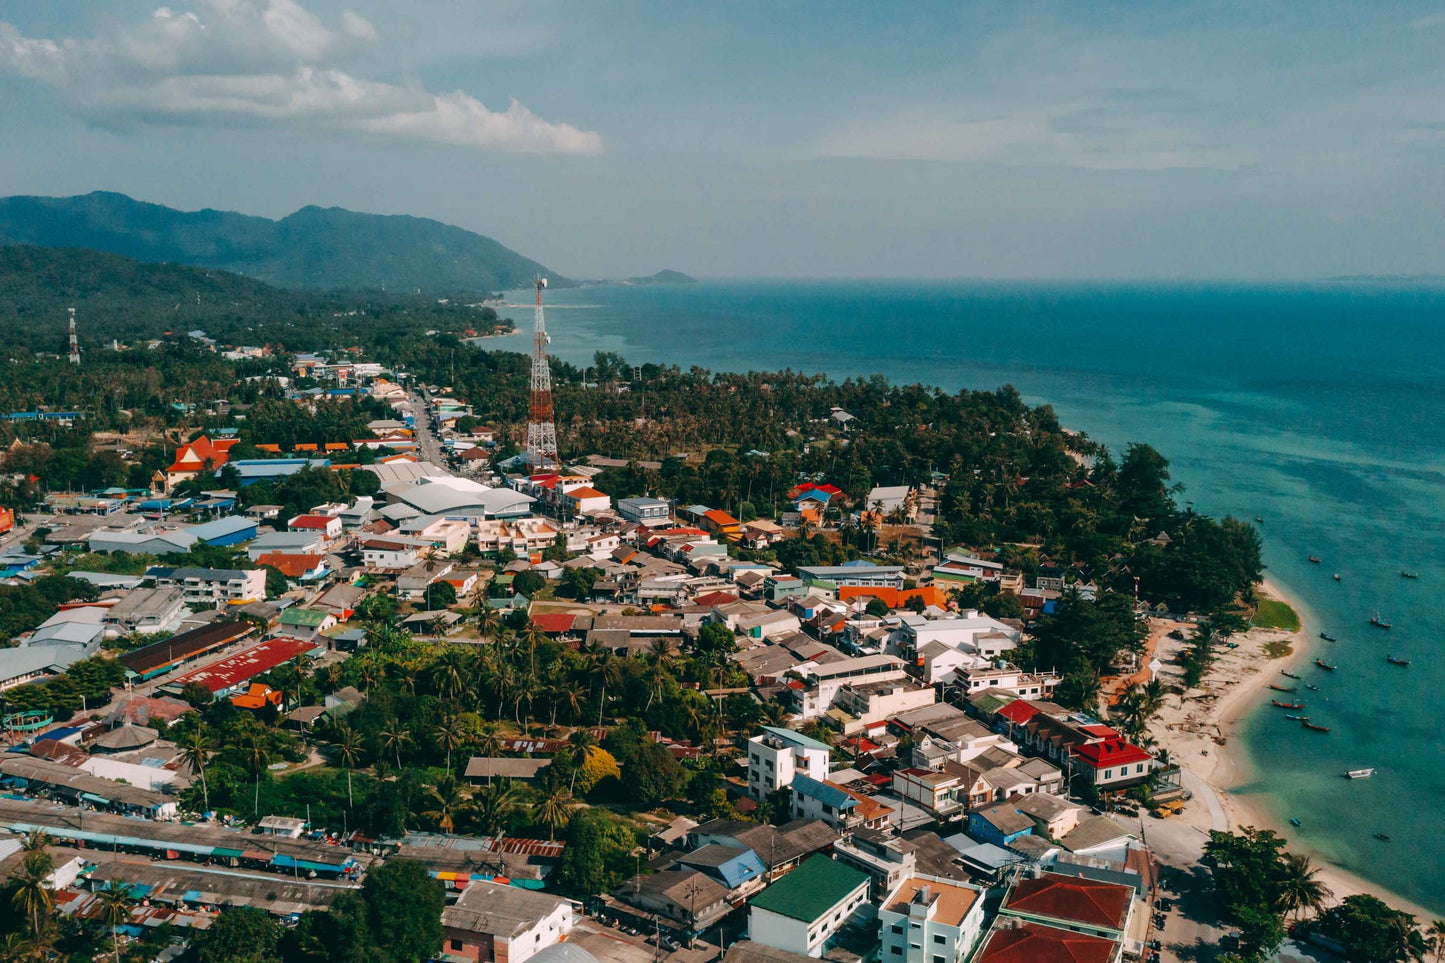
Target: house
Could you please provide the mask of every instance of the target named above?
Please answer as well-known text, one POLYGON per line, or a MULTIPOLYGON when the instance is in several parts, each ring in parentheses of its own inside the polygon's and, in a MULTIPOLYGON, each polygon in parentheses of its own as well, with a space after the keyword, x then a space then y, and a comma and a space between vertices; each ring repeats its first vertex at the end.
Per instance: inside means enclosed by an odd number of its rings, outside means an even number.
POLYGON ((182 567, 167 571, 161 570, 156 573, 156 585, 172 585, 180 587, 187 602, 228 603, 240 603, 265 599, 265 570, 212 569, 193 567, 182 567))
POLYGON ((968 817, 967 833, 973 839, 1003 848, 1008 846, 1022 836, 1035 834, 1035 821, 1020 809, 1017 800, 1005 800, 970 813, 968 817))
POLYGON ((788 729, 764 726, 761 734, 752 737, 748 744, 748 790, 753 799, 762 799, 776 790, 789 787, 795 774, 800 773, 819 781, 825 780, 828 774, 831 748, 823 743, 788 729))
POLYGON ((127 635, 136 633, 147 634, 174 629, 187 610, 183 593, 178 587, 168 586, 152 588, 136 588, 105 612, 104 621, 119 633, 127 635))
POLYGON ((157 556, 188 551, 197 540, 185 530, 149 530, 144 532, 103 529, 90 533, 86 539, 88 551, 98 553, 148 554, 157 556))
POLYGON ((632 877, 611 893, 615 900, 649 914, 655 914, 656 922, 666 923, 678 934, 706 930, 734 909, 729 901, 729 890, 706 874, 698 870, 680 866, 654 873, 632 877))
POLYGON ((846 685, 854 686, 874 682, 902 682, 907 676, 900 659, 890 655, 869 655, 832 662, 825 665, 804 666, 801 672, 802 678, 789 686, 794 708, 801 718, 810 719, 826 713, 832 707, 841 689, 846 685))
POLYGON ((906 571, 903 566, 876 565, 864 562, 851 562, 838 566, 800 566, 797 573, 809 584, 827 588, 840 588, 845 586, 886 587, 902 589, 906 571))
POLYGON ((1020 878, 1008 891, 1000 908, 1002 915, 1038 924, 1077 932, 1115 942, 1124 942, 1133 916, 1135 890, 1133 886, 1081 877, 1072 877, 1046 872, 1035 878, 1020 878))
POLYGON ((740 534, 741 528, 741 522, 728 512, 718 509, 709 509, 702 514, 701 525, 708 532, 722 536, 735 536, 740 534))
POLYGON ((891 788, 896 795, 917 805, 937 817, 945 817, 959 811, 965 804, 961 797, 966 789, 960 775, 954 772, 916 767, 906 767, 893 771, 891 778, 891 788))
POLYGON ((562 942, 572 930, 574 921, 573 903, 565 899, 535 891, 483 880, 470 883, 456 903, 444 909, 442 915, 442 947, 445 958, 484 963, 523 963, 544 949, 562 942))
POLYGON ((256 520, 238 516, 227 516, 185 528, 184 533, 194 541, 213 546, 227 546, 239 544, 253 539, 257 536, 258 526, 256 520))
POLYGON ((551 758, 524 758, 475 756, 470 758, 464 772, 465 778, 474 783, 489 782, 497 778, 519 780, 525 782, 534 782, 539 779, 552 762, 551 758))
POLYGON ((980 891, 956 881, 936 877, 915 875, 907 879, 879 911, 880 939, 880 960, 904 963, 964 963, 979 939, 983 929, 984 899, 980 891))
POLYGON ((442 554, 455 554, 463 550, 471 536, 471 527, 466 521, 435 516, 418 516, 420 517, 403 520, 397 528, 401 536, 425 542, 435 551, 442 554))
POLYGON ((188 443, 181 445, 177 450, 173 463, 165 469, 165 483, 167 490, 182 482, 195 478, 203 472, 216 472, 227 463, 229 450, 237 443, 237 439, 218 439, 214 441, 203 435, 188 443))
POLYGON ((678 866, 696 870, 708 876, 729 891, 730 898, 747 895, 764 885, 767 874, 766 868, 760 857, 751 849, 739 848, 723 844, 707 844, 677 858, 678 866))
POLYGON ((1081 778, 1102 791, 1120 790, 1147 781, 1155 763, 1154 757, 1147 751, 1127 741, 1116 732, 1098 741, 1076 746, 1072 751, 1075 764, 1071 775, 1073 779, 1081 778))
POLYGON ((416 564, 397 577, 396 582, 397 593, 400 597, 410 600, 418 600, 423 599, 429 586, 443 579, 454 569, 453 563, 446 561, 424 561, 416 564))
POLYGON ((261 555, 271 552, 281 552, 301 554, 318 554, 325 550, 327 543, 324 533, 311 531, 301 532, 266 532, 261 534, 246 547, 247 556, 253 562, 258 560, 261 555))
POLYGON ((1117 963, 1122 957, 1122 942, 1005 915, 1000 915, 989 930, 974 963, 1117 963))
POLYGON ((338 538, 342 535, 344 527, 342 519, 338 516, 305 513, 291 518, 288 522, 288 530, 295 532, 314 532, 319 534, 329 541, 338 538))
POLYGON ((652 526, 667 523, 671 513, 670 503, 661 499, 645 497, 619 499, 616 512, 624 519, 633 523, 652 526))
POLYGON ((881 829, 888 825, 894 809, 869 796, 864 795, 827 780, 818 780, 798 772, 791 780, 791 812, 795 819, 821 820, 841 833, 856 828, 881 829))
POLYGON ((294 606, 286 609, 280 615, 279 624, 286 635, 302 639, 312 639, 317 635, 337 625, 337 617, 323 609, 294 606))
POLYGON ((274 552, 267 552, 254 559, 259 566, 276 568, 290 581, 296 583, 306 583, 322 581, 329 573, 324 555, 318 554, 274 552))
POLYGON ((273 815, 269 815, 262 818, 258 824, 257 829, 261 835, 276 837, 295 839, 299 838, 305 830, 306 822, 300 818, 273 815))
POLYGON ((821 956, 830 941, 867 902, 870 878, 865 872, 820 854, 814 854, 798 868, 770 886, 751 901, 747 936, 754 942, 816 958, 821 956))
POLYGON ((562 499, 568 512, 573 515, 595 515, 610 511, 612 502, 610 496, 591 487, 585 486, 573 488, 563 493, 562 499))
POLYGON ((418 563, 418 547, 408 541, 386 538, 373 538, 362 542, 361 548, 364 563, 367 567, 391 571, 409 569, 418 563))
POLYGON ((866 511, 879 513, 885 517, 898 513, 907 513, 909 505, 911 490, 908 485, 901 486, 879 486, 872 488, 861 506, 866 511))

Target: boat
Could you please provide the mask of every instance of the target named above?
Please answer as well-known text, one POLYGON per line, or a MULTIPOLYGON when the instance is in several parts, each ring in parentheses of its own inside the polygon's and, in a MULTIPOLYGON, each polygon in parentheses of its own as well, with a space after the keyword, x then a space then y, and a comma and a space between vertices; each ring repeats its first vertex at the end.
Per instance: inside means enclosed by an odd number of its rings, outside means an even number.
POLYGON ((1289 678, 1296 679, 1300 679, 1300 676, 1291 672, 1287 670, 1281 670, 1281 674, 1289 678))
POLYGON ((1310 717, 1305 715, 1298 715, 1288 714, 1284 717, 1288 720, 1305 722, 1309 720, 1310 717))
POLYGON ((1292 826, 1299 827, 1301 823, 1298 817, 1292 817, 1289 821, 1292 826))
POLYGON ((1372 777, 1377 770, 1373 767, 1357 769, 1347 771, 1345 775, 1350 779, 1360 779, 1372 777))
POLYGON ((1297 690, 1293 687, 1286 687, 1271 683, 1268 688, 1275 691, 1286 693, 1291 693, 1297 690))
POLYGON ((1381 841, 1389 841, 1392 839, 1389 835, 1382 832, 1375 832, 1373 835, 1374 838, 1381 841))
POLYGON ((1275 707, 1285 709, 1301 709, 1305 707, 1303 703, 1285 703, 1273 699, 1271 704, 1275 707))
POLYGON ((1306 684, 1306 688, 1311 691, 1320 691, 1318 686, 1314 684, 1306 684))
POLYGON ((1316 556, 1311 555, 1307 557, 1307 558, 1310 563, 1317 564, 1321 564, 1321 559, 1316 556))
POLYGON ((1400 574, 1402 578, 1411 579, 1418 579, 1419 577, 1418 573, 1402 570, 1400 574))
POLYGON ((1333 573, 1333 580, 1337 581, 1337 582, 1341 581, 1341 573, 1333 573))
POLYGON ((1381 629, 1389 629, 1392 627, 1392 623, 1385 619, 1377 613, 1377 614, 1371 617, 1370 624, 1381 629))
POLYGON ((1325 662, 1321 659, 1316 659, 1315 663, 1318 667, 1327 671, 1335 671, 1338 667, 1337 665, 1325 662))
POLYGON ((1403 667, 1411 664, 1410 660, 1397 657, 1393 655, 1387 655, 1386 659, 1390 664, 1403 667))
POLYGON ((1256 515, 1254 521, 1259 524, 1263 524, 1264 521, 1261 515, 1256 515))
POLYGON ((1301 723, 1305 729, 1325 733, 1329 733, 1331 728, 1311 723, 1308 720, 1301 723))
POLYGON ((1318 636, 1323 640, 1333 642, 1337 641, 1336 637, 1330 635, 1322 632, 1318 636))

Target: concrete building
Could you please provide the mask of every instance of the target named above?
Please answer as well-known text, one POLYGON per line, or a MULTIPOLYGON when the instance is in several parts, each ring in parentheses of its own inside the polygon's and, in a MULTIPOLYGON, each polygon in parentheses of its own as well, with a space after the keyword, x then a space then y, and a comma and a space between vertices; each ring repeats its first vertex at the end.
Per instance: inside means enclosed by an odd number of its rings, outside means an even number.
POLYGON ((443 952, 447 957, 480 963, 524 963, 546 948, 560 943, 572 931, 574 920, 573 903, 558 897, 525 889, 480 880, 470 883, 457 902, 442 911, 443 952))
POLYGON ((858 657, 804 668, 800 686, 790 688, 795 710, 801 719, 811 719, 823 714, 833 706, 839 692, 844 686, 880 682, 902 682, 907 676, 902 661, 894 656, 881 654, 858 657))
POLYGON ((901 590, 905 577, 905 569, 901 566, 876 565, 860 562, 853 562, 838 566, 805 566, 798 569, 799 574, 808 584, 831 588, 837 588, 845 586, 888 587, 901 590))
POLYGON ((156 585, 172 585, 180 588, 187 602, 221 603, 253 601, 266 599, 264 569, 247 570, 182 567, 156 576, 156 585))
POLYGON ((647 497, 621 498, 617 503, 617 512, 625 520, 639 524, 648 525, 661 524, 667 522, 671 515, 670 503, 661 499, 647 497))
POLYGON ((119 634, 154 633, 164 630, 174 630, 187 610, 182 590, 175 586, 134 589, 106 612, 103 620, 119 634))
POLYGON ((900 888, 879 911, 881 952, 880 959, 884 963, 962 963, 977 944, 983 928, 984 901, 982 892, 958 882, 929 876, 913 876, 903 882, 900 888))
POLYGON ((801 773, 821 782, 828 776, 831 748, 823 743, 788 729, 773 727, 763 727, 763 732, 748 741, 748 785, 750 796, 761 800, 774 791, 791 786, 794 774, 801 773))
POLYGON ((821 820, 841 833, 858 827, 880 829, 888 825, 893 809, 871 797, 853 791, 827 780, 818 780, 801 773, 795 773, 790 784, 792 816, 796 819, 821 820))
POLYGON ((748 937, 754 942, 816 958, 821 957, 829 942, 867 902, 870 879, 864 872, 818 853, 754 898, 750 907, 748 937))
POLYGON ((1019 879, 1007 892, 1000 910, 1002 915, 1123 943, 1133 918, 1135 889, 1131 886, 1079 877, 1069 877, 1052 873, 1043 873, 1036 878, 1019 879))

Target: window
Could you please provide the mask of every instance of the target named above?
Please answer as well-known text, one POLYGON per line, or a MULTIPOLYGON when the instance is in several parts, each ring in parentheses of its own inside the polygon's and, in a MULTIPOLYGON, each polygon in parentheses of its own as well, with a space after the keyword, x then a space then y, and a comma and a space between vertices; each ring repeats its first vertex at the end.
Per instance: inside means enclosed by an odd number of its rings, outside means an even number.
POLYGON ((936 955, 936 954, 932 956, 932 963, 945 963, 945 958, 941 955, 936 955))
POLYGON ((945 943, 946 941, 944 936, 940 934, 933 934, 933 942, 936 944, 941 945, 945 943))
POLYGON ((1145 768, 1143 763, 1136 765, 1136 773, 1143 773, 1145 768))
POLYGON ((463 949, 463 942, 459 939, 452 939, 450 942, 450 948, 454 951, 459 951, 463 949))
POLYGON ((901 945, 891 945, 890 948, 890 952, 892 955, 901 956, 903 952, 901 945))
POLYGON ((1103 778, 1107 780, 1108 779, 1112 778, 1112 769, 1106 769, 1103 774, 1103 778))
POLYGON ((893 924, 890 928, 891 932, 895 935, 901 935, 903 932, 903 926, 900 924, 893 924))

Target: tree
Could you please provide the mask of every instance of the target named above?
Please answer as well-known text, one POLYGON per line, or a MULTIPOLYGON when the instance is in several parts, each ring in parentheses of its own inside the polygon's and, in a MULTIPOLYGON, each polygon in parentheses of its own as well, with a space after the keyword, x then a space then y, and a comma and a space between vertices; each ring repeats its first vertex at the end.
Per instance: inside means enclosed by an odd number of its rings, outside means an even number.
POLYGON ((1287 915, 1298 915, 1307 910, 1319 912, 1332 894, 1329 888, 1318 878, 1320 870, 1313 866, 1309 857, 1301 854, 1285 853, 1283 858, 1275 908, 1287 915))
POLYGON ((1246 827, 1237 833, 1212 831, 1203 851, 1214 861, 1213 876, 1215 898, 1228 920, 1239 926, 1245 955, 1271 953, 1282 939, 1284 932, 1279 909, 1279 883, 1284 875, 1284 840, 1272 831, 1246 827))
POLYGON ((109 880, 98 896, 100 922, 111 932, 115 962, 120 963, 119 946, 118 940, 120 928, 129 918, 136 902, 129 892, 129 885, 118 879, 109 880))
POLYGON ((473 807, 478 825, 483 835, 497 837, 504 835, 509 821, 519 802, 518 792, 510 779, 494 783, 490 783, 474 796, 473 807))
POLYGON ((285 594, 289 588, 289 584, 286 575, 278 568, 272 565, 265 565, 265 591, 268 598, 277 598, 285 594))
POLYGON ((615 758, 607 750, 595 745, 586 750, 582 764, 575 769, 572 775, 572 785, 571 790, 585 796, 604 779, 611 777, 620 779, 621 773, 615 758))
POLYGON ((270 749, 266 738, 260 733, 252 733, 246 746, 246 758, 255 775, 255 787, 253 803, 253 815, 259 815, 259 788, 262 774, 270 763, 270 749))
POLYGON ((567 841, 557 873, 558 883, 564 891, 580 896, 587 897, 614 889, 630 872, 631 855, 638 841, 630 825, 604 809, 591 808, 581 810, 571 820, 567 833, 567 841))
POLYGON ((208 786, 206 772, 206 764, 213 747, 210 735, 202 723, 198 723, 181 742, 180 746, 182 759, 189 768, 199 774, 203 793, 203 806, 206 811, 210 812, 208 786))
POLYGON ((410 730, 403 727, 394 719, 379 733, 383 747, 394 752, 396 760, 397 768, 401 768, 401 750, 413 742, 410 730))
POLYGON ((736 648, 736 638, 733 632, 723 624, 711 622, 705 622, 699 627, 695 650, 703 660, 713 660, 720 654, 732 654, 736 648))
POLYGON ((1376 897, 1367 895, 1352 895, 1344 898, 1340 904, 1323 913, 1309 924, 1315 930, 1337 941, 1344 946, 1346 958, 1351 963, 1399 963, 1422 959, 1428 948, 1425 938, 1418 930, 1415 916, 1392 908, 1376 897))
POLYGON ((50 874, 54 869, 54 860, 49 851, 50 837, 42 832, 32 830, 22 838, 22 858, 19 871, 14 874, 14 890, 12 896, 12 903, 16 910, 29 919, 33 939, 38 941, 42 930, 42 921, 50 912, 53 906, 53 899, 48 882, 50 874))
POLYGON ((441 915, 445 905, 445 896, 442 884, 429 876, 426 867, 415 859, 390 859, 369 873, 361 891, 375 945, 384 948, 385 959, 393 963, 423 963, 438 954, 442 947, 441 915))
POLYGON ((456 827, 457 818, 472 809, 472 800, 464 785, 449 772, 433 785, 426 787, 426 797, 429 801, 431 808, 421 813, 422 817, 436 821, 439 831, 445 833, 452 833, 456 827))
POLYGON ((559 787, 553 789, 545 795, 536 808, 536 820, 541 825, 547 827, 549 834, 549 840, 555 840, 558 831, 567 827, 571 818, 569 807, 571 796, 566 790, 559 787))
POLYGON ((514 594, 523 596, 527 598, 531 598, 545 587, 546 579, 536 572, 528 570, 516 574, 512 584, 514 594))
POLYGON ((197 709, 202 709, 214 702, 214 694, 204 684, 197 682, 188 682, 183 687, 180 694, 182 699, 197 709))
POLYGON ((654 806, 671 799, 679 798, 687 785, 688 773, 667 748, 649 739, 641 744, 627 761, 626 772, 628 789, 643 806, 654 806))
POLYGON ((1435 963, 1441 963, 1442 958, 1445 958, 1445 919, 1436 919, 1430 925, 1426 933, 1428 948, 1433 951, 1435 963))
POLYGON ((349 725, 341 728, 340 735, 336 743, 337 755, 345 768, 347 775, 348 809, 354 809, 352 777, 356 763, 360 760, 363 749, 363 743, 361 735, 349 725))
POLYGON ((876 618, 883 618, 889 614, 890 609, 886 602, 879 598, 874 597, 870 599, 865 608, 866 615, 876 618))
POLYGON ((280 963, 277 949, 281 933, 281 926, 264 911, 248 907, 223 909, 207 929, 199 931, 194 938, 197 963, 280 963))

